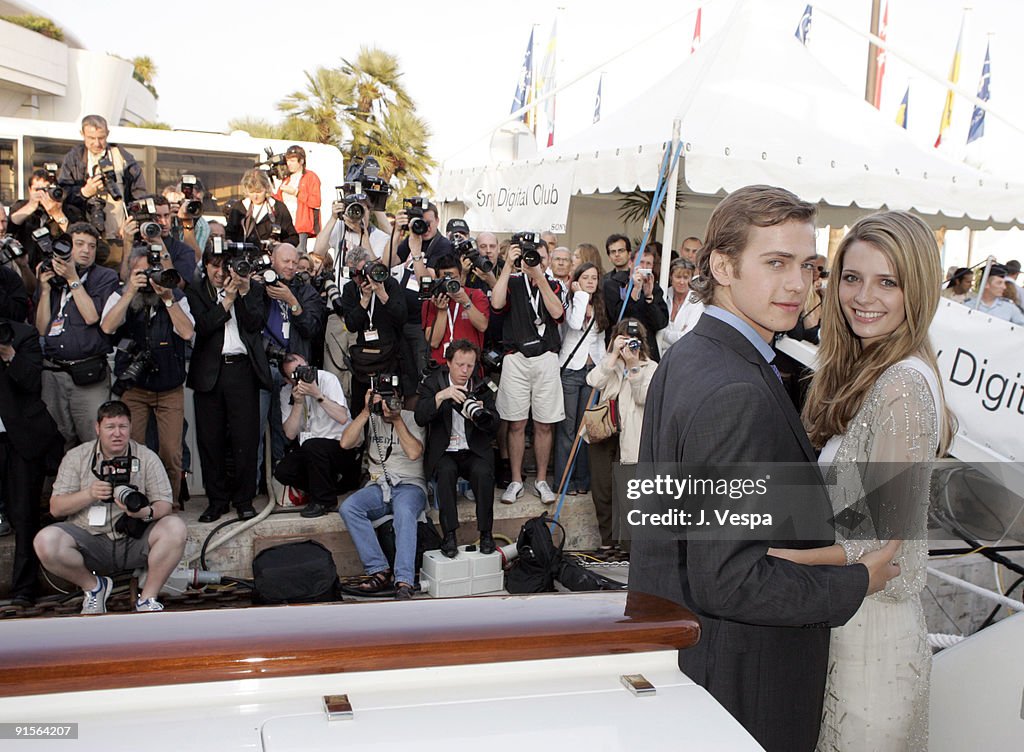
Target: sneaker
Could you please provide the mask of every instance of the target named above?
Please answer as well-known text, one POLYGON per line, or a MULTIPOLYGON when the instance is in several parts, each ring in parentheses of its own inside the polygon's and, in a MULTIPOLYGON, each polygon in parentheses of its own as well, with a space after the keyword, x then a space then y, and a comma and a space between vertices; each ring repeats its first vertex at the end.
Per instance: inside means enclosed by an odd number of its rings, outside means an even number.
POLYGON ((542 502, 543 503, 549 505, 555 503, 558 497, 552 490, 546 481, 535 481, 535 492, 542 502))
POLYGON ((81 614, 101 614, 106 613, 106 604, 109 596, 113 588, 113 582, 111 578, 105 576, 97 577, 99 583, 97 589, 92 591, 84 591, 84 596, 81 614))
POLYGON ((511 481, 503 493, 500 500, 502 503, 511 504, 524 495, 524 485, 521 481, 511 481))
POLYGON ((135 608, 135 612, 156 612, 164 610, 164 606, 154 597, 149 598, 144 600, 140 599, 136 601, 135 608))
POLYGON ((0 537, 8 535, 12 532, 12 528, 10 524, 4 517, 1 513, 0 515, 0 537))

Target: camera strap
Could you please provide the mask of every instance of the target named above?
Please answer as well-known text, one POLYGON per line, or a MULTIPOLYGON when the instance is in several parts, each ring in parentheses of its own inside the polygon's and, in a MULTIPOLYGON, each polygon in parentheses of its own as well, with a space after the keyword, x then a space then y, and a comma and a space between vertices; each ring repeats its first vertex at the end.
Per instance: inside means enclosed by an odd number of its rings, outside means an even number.
POLYGON ((524 290, 527 300, 535 315, 533 321, 538 337, 543 338, 547 326, 542 320, 540 313, 541 301, 541 290, 537 285, 531 293, 531 283, 524 275, 524 290))
POLYGON ((394 425, 389 426, 391 429, 388 446, 386 452, 381 448, 381 438, 377 432, 374 424, 373 415, 371 415, 369 421, 369 427, 372 438, 377 448, 378 457, 386 484, 390 487, 394 486, 386 467, 386 461, 390 457, 393 450, 394 434, 394 425))

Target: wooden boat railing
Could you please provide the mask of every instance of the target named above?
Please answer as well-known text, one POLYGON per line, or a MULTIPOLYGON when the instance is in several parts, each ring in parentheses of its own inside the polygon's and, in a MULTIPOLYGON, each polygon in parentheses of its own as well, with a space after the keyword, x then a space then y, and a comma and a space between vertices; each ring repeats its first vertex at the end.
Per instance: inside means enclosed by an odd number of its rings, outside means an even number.
POLYGON ((245 609, 24 620, 4 623, 0 651, 0 697, 189 683, 605 655, 685 648, 697 642, 701 630, 695 615, 677 605, 651 595, 618 591, 395 602, 266 607, 245 609))

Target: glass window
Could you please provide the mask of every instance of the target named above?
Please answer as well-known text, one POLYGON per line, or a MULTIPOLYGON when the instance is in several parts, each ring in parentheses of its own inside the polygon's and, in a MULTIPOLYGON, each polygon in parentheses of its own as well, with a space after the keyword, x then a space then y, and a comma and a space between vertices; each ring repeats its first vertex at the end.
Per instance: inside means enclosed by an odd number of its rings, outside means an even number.
POLYGON ((9 206, 17 200, 18 194, 17 171, 17 141, 10 139, 0 139, 0 200, 4 205, 9 206))
POLYGON ((256 155, 229 154, 214 152, 206 152, 160 147, 156 149, 156 181, 155 192, 160 193, 165 186, 179 182, 181 174, 192 174, 199 178, 206 190, 203 212, 223 215, 224 204, 229 200, 242 198, 240 182, 243 173, 255 165, 256 155))

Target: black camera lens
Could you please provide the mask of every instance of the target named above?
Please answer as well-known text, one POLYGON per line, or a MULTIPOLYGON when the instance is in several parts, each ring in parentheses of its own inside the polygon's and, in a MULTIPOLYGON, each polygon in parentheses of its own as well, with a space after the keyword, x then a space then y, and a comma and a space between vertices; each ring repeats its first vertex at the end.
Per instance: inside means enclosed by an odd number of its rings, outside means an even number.
POLYGON ((156 222, 148 221, 140 224, 139 228, 139 232, 142 237, 151 240, 159 238, 161 236, 162 232, 161 226, 156 222))
POLYGON ((55 201, 61 201, 64 199, 65 193, 64 189, 58 185, 52 185, 47 188, 47 192, 51 199, 55 201))
POLYGON ((446 278, 441 281, 440 287, 440 291, 447 295, 452 296, 459 293, 461 286, 459 280, 452 278, 446 278))
POLYGON ((419 235, 423 235, 427 233, 429 229, 429 223, 422 218, 415 218, 410 221, 410 229, 413 234, 419 235))
POLYGON ((203 212, 203 206, 201 201, 197 200, 189 200, 185 202, 185 211, 187 216, 192 219, 200 218, 203 212))
POLYGON ((351 203, 346 208, 344 213, 346 217, 353 221, 360 221, 364 218, 366 211, 364 206, 359 203, 351 203))
POLYGON ((366 276, 372 281, 376 283, 383 283, 390 275, 390 271, 387 266, 378 262, 370 265, 368 270, 366 270, 366 276))
POLYGON ((253 269, 252 263, 248 259, 242 258, 231 260, 229 267, 237 276, 244 277, 248 276, 252 273, 253 269))
POLYGON ((14 332, 12 324, 6 321, 0 321, 0 346, 10 346, 13 342, 14 336, 14 332))
POLYGON ((524 252, 521 257, 522 263, 526 265, 526 266, 535 267, 540 265, 542 260, 541 254, 535 249, 531 249, 524 252))

